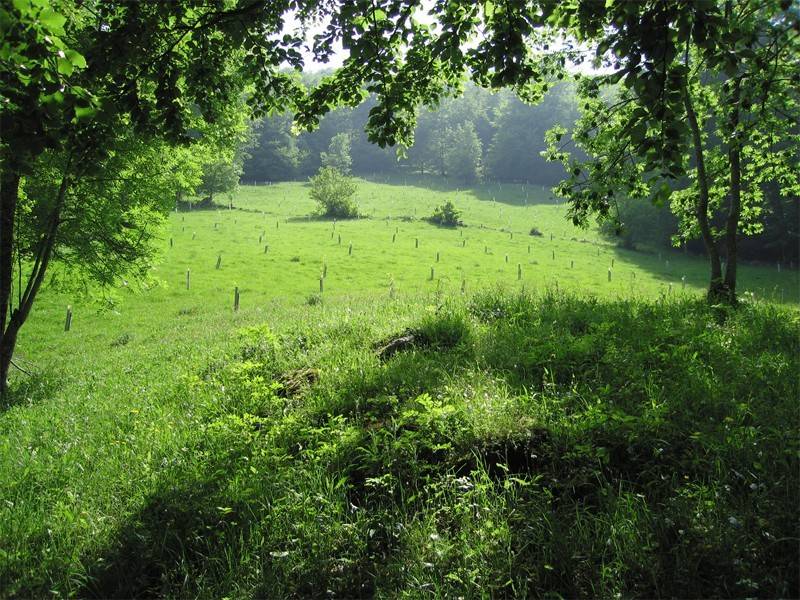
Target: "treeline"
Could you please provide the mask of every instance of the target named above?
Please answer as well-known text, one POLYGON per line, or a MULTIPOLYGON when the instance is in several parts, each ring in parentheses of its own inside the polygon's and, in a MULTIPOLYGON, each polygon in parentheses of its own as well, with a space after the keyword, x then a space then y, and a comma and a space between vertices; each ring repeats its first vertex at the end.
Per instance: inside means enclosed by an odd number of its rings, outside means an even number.
MULTIPOLYGON (((281 113, 254 123, 252 147, 248 150, 241 176, 242 183, 296 180, 311 177, 335 154, 348 154, 347 170, 358 176, 430 174, 444 177, 454 183, 468 185, 479 181, 520 182, 553 187, 566 176, 562 163, 546 161, 540 154, 545 148, 544 133, 556 125, 564 125, 569 131, 579 116, 578 102, 573 84, 563 83, 552 88, 539 105, 528 105, 507 90, 495 93, 469 84, 461 96, 444 99, 436 109, 423 109, 418 118, 414 143, 400 159, 395 148, 382 148, 368 141, 364 130, 369 112, 376 104, 372 96, 358 106, 337 108, 322 118, 318 128, 311 132, 293 132, 291 115, 281 113)), ((740 255, 747 260, 778 262, 785 266, 798 265, 800 249, 800 203, 797 198, 781 198, 777 191, 768 187, 763 192, 765 200, 761 217, 764 228, 740 239, 740 255)), ((678 219, 666 205, 660 207, 638 200, 619 201, 616 207, 621 226, 610 221, 602 226, 604 233, 624 247, 658 249, 672 247, 679 230, 678 219)), ((701 254, 705 251, 700 240, 689 240, 685 245, 686 251, 701 254)), ((305 75, 310 84, 321 74, 305 75)), ((713 224, 720 230, 725 225, 721 222, 713 224)))
POLYGON ((350 142, 351 168, 355 175, 436 174, 467 185, 482 180, 553 185, 563 177, 563 166, 545 160, 539 154, 544 148, 544 133, 558 123, 570 127, 577 117, 574 91, 568 83, 553 89, 540 105, 532 106, 524 103, 508 91, 493 93, 470 84, 458 98, 447 98, 435 109, 425 109, 419 115, 414 142, 404 158, 398 158, 395 148, 381 148, 368 141, 364 129, 369 111, 376 105, 372 97, 355 108, 345 107, 334 110, 322 119, 318 128, 312 132, 293 133, 291 114, 275 115, 255 124, 256 147, 250 150, 251 157, 244 163, 243 182, 279 181, 304 179, 316 173, 335 136, 346 133, 350 142))

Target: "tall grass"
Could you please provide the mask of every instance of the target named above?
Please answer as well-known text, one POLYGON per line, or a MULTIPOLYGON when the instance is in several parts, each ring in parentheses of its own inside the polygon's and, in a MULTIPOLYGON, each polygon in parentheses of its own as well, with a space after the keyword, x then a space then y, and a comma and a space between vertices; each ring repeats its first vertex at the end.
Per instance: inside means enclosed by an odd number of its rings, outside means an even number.
POLYGON ((796 312, 756 301, 729 312, 689 298, 657 301, 588 299, 561 292, 506 292, 490 288, 468 296, 429 295, 388 301, 383 295, 355 303, 331 301, 296 308, 271 305, 237 314, 238 331, 205 350, 197 343, 220 335, 220 323, 186 324, 186 336, 148 362, 137 338, 110 351, 105 367, 81 374, 66 368, 16 385, 14 399, 0 418, 0 589, 5 596, 328 597, 621 596, 798 596, 798 399, 800 363, 800 322, 796 312), (403 334, 414 340, 390 356, 376 352, 403 334))

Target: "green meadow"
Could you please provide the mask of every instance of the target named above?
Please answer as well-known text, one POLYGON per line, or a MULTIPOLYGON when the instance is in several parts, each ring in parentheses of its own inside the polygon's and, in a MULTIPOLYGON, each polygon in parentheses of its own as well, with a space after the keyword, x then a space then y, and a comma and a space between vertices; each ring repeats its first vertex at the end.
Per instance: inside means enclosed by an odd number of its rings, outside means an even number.
POLYGON ((337 222, 315 219, 305 183, 242 186, 229 209, 171 212, 149 289, 133 292, 133 282, 100 299, 44 290, 20 336, 12 387, 0 411, 0 597, 384 597, 796 597, 799 529, 796 512, 800 450, 797 423, 800 322, 798 272, 751 264, 740 267, 740 308, 706 306, 706 261, 684 254, 622 251, 593 230, 574 229, 546 190, 531 186, 496 184, 461 190, 421 180, 360 181, 358 197, 363 219, 337 222), (447 230, 423 220, 448 198, 462 211, 463 227, 447 230), (69 333, 63 330, 66 306, 74 315, 69 333), (413 339, 391 351, 384 348, 409 335, 413 339))
MULTIPOLYGON (((533 291, 553 288, 603 298, 657 298, 673 295, 700 297, 707 287, 708 271, 706 260, 679 252, 643 252, 620 249, 591 229, 576 228, 565 218, 566 208, 554 200, 546 188, 509 184, 490 184, 467 189, 445 186, 435 179, 361 181, 357 197, 363 218, 336 222, 316 218, 305 182, 240 187, 232 208, 171 213, 164 235, 162 260, 153 270, 152 290, 134 295, 121 286, 106 302, 92 303, 81 297, 50 294, 41 298, 19 344, 22 353, 35 353, 40 341, 48 347, 63 325, 66 305, 74 305, 72 338, 100 331, 110 335, 134 334, 137 328, 173 326, 180 310, 202 315, 231 312, 238 286, 241 311, 257 309, 267 302, 299 303, 320 292, 320 278, 324 275, 322 297, 330 299, 362 294, 399 295, 468 293, 492 285, 533 291), (434 226, 425 220, 435 207, 451 199, 462 212, 464 227, 452 229, 434 226), (529 235, 533 227, 542 235, 529 235), (191 284, 186 289, 187 270, 191 284)), ((800 299, 798 271, 780 271, 774 266, 740 266, 740 289, 756 298, 795 306, 800 299)))

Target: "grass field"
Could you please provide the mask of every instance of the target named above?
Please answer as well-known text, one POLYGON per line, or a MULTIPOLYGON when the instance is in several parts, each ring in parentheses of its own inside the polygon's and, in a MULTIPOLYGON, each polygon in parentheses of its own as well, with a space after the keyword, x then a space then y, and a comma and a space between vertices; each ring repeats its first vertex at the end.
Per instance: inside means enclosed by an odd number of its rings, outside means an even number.
MULTIPOLYGON (((336 222, 309 218, 315 208, 304 182, 242 187, 234 202, 235 210, 197 211, 170 215, 169 229, 164 233, 164 259, 152 273, 159 286, 140 296, 117 290, 115 309, 103 314, 83 299, 44 293, 20 339, 20 353, 35 360, 63 326, 66 305, 75 305, 72 337, 88 335, 132 336, 154 324, 159 331, 186 320, 175 317, 180 311, 196 315, 232 311, 235 287, 239 288, 241 310, 256 309, 271 301, 293 304, 319 293, 321 275, 325 269, 323 297, 334 298, 368 293, 413 295, 438 291, 445 295, 478 290, 489 284, 532 290, 558 289, 605 298, 657 298, 671 294, 702 295, 708 284, 707 261, 678 252, 648 253, 623 250, 602 239, 595 231, 575 228, 564 218, 565 206, 556 204, 545 189, 530 186, 493 184, 466 190, 445 187, 433 179, 412 184, 361 181, 358 196, 364 219, 336 222), (452 199, 462 212, 466 227, 454 229, 436 227, 422 220, 447 199, 452 199), (528 235, 534 226, 543 236, 528 235), (190 274, 190 289, 186 289, 187 269, 190 274)), ((796 305, 800 300, 798 271, 779 271, 774 267, 741 265, 739 290, 752 292, 759 298, 796 305)))
POLYGON ((707 278, 705 262, 677 253, 659 255, 619 251, 592 232, 573 229, 544 191, 504 185, 464 191, 364 181, 359 194, 365 219, 335 223, 304 218, 313 208, 302 183, 242 188, 231 210, 171 214, 155 279, 163 284, 139 295, 121 289, 102 313, 88 301, 45 290, 20 336, 18 363, 33 375, 16 374, 0 416, 0 596, 336 597, 615 596, 794 596, 798 594, 798 356, 798 273, 745 265, 740 284, 756 294, 737 311, 707 308, 700 299, 707 278), (449 197, 464 211, 465 229, 439 229, 420 220, 449 197), (417 345, 390 357, 377 357, 375 347, 410 330, 417 345), (66 304, 76 310, 71 332, 62 331, 66 304), (234 285, 241 291, 241 310, 232 310, 234 285), (327 270, 320 302, 319 278, 327 270))

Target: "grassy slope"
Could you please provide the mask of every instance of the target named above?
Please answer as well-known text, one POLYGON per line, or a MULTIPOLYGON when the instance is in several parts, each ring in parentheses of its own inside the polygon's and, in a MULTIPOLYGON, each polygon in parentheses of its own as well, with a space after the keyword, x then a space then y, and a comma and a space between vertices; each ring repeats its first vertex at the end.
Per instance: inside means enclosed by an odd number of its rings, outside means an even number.
MULTIPOLYGON (((318 292, 323 263, 328 264, 324 295, 334 297, 374 292, 388 295, 391 284, 400 295, 440 290, 444 293, 458 292, 463 278, 468 292, 492 283, 542 290, 554 287, 602 297, 632 297, 655 298, 671 292, 701 295, 708 284, 706 261, 678 253, 647 254, 622 250, 604 242, 594 231, 575 229, 564 217, 565 208, 549 202, 547 192, 539 187, 512 185, 478 187, 467 191, 401 185, 362 182, 359 193, 361 208, 368 219, 336 223, 305 219, 315 208, 303 183, 242 188, 235 205, 242 210, 201 211, 170 215, 170 230, 164 237, 164 260, 153 274, 164 286, 132 299, 123 290, 118 293, 123 301, 118 313, 97 315, 93 307, 84 303, 75 310, 73 337, 88 336, 83 342, 109 343, 108 335, 137 337, 157 320, 160 331, 174 327, 178 310, 194 311, 197 316, 220 315, 232 307, 234 286, 240 288, 242 309, 260 307, 274 299, 294 303, 318 292), (421 220, 447 199, 454 199, 462 211, 467 227, 454 230, 435 227, 421 220), (541 238, 527 235, 534 225, 544 234, 541 238), (185 290, 186 270, 191 270, 191 290, 185 290), (434 281, 430 281, 430 268, 434 267, 434 281), (607 280, 613 260, 612 281, 607 280), (221 269, 214 269, 221 254, 221 269), (523 276, 518 282, 518 264, 523 276)), ((55 338, 61 344, 65 305, 76 303, 73 297, 47 293, 38 303, 20 339, 20 353, 40 362, 43 357, 60 360, 60 347, 55 355, 49 351, 55 338)), ((799 272, 745 265, 740 268, 740 290, 755 292, 758 297, 795 304, 800 300, 799 272)))
MULTIPOLYGON (((272 194, 267 216, 239 211, 172 216, 175 245, 158 272, 170 285, 124 302, 119 313, 96 314, 79 307, 71 334, 58 332, 66 297, 44 296, 21 342, 23 355, 41 374, 18 380, 11 404, 0 417, 0 590, 5 595, 84 594, 271 595, 333 591, 340 595, 428 591, 451 594, 497 585, 497 593, 589 595, 797 594, 797 525, 791 509, 797 496, 797 317, 764 305, 748 307, 721 326, 716 316, 688 300, 654 304, 486 296, 438 310, 435 295, 408 299, 403 292, 435 290, 420 254, 439 246, 444 289, 458 288, 460 264, 468 274, 468 290, 495 279, 516 286, 516 266, 534 245, 523 274, 531 289, 558 277, 561 290, 572 285, 542 258, 552 246, 574 259, 589 291, 599 295, 630 295, 616 274, 637 268, 636 294, 657 297, 669 274, 656 257, 622 255, 612 248, 569 241, 592 234, 572 231, 554 206, 514 207, 461 200, 467 219, 467 248, 458 248, 459 233, 414 222, 359 221, 336 225, 343 230, 343 248, 330 241, 331 223, 285 222, 310 207, 301 199, 288 206, 297 184, 243 190, 240 206, 258 209, 263 194, 272 194), (437 347, 402 353, 381 365, 371 346, 407 327, 418 328, 437 347), (318 368, 320 381, 291 401, 276 398, 266 382, 301 365, 318 368), (315 290, 322 257, 329 263, 324 304, 306 307, 297 303, 315 290), (231 339, 231 331, 265 321, 279 333, 273 348, 259 332, 231 339), (232 283, 242 287, 243 309, 233 316, 229 307, 232 283), (268 232, 269 254, 257 247, 262 222, 276 223, 268 232), (390 231, 397 225, 406 246, 392 254, 390 231), (187 263, 195 275, 190 293, 181 287, 187 263), (507 227, 510 214, 514 237, 474 226, 507 227), (386 301, 390 272, 401 297, 386 301), (545 239, 521 235, 531 224, 542 229, 545 239), (604 271, 615 256, 615 278, 609 286, 604 271), (218 251, 223 251, 223 269, 213 270, 218 251), (373 300, 355 293, 376 290, 373 300)), ((365 211, 425 215, 441 195, 364 184, 365 211)), ((743 280, 791 289, 797 275, 750 269, 743 280)), ((671 266, 702 284, 703 264, 673 256, 671 266)))

